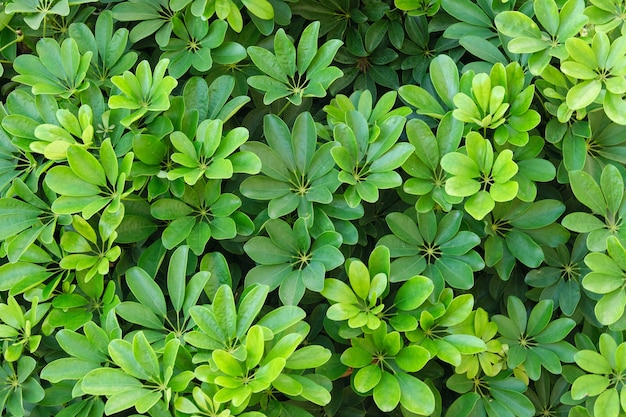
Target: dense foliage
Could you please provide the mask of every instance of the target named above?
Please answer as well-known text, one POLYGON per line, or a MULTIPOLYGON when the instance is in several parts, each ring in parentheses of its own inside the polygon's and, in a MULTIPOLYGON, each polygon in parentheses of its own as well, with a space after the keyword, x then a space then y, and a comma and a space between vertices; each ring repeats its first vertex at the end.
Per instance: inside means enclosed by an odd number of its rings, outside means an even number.
POLYGON ((0 415, 19 417, 178 416, 250 417, 367 416, 611 417, 626 416, 626 2, 619 0, 10 0, 0 2, 0 415))

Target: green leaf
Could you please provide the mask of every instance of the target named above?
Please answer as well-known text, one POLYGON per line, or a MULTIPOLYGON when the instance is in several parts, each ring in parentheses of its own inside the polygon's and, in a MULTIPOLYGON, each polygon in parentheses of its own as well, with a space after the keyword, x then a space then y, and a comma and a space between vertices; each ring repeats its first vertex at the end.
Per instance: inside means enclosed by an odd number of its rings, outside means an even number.
POLYGON ((344 365, 349 366, 355 368, 363 368, 368 365, 372 364, 372 354, 359 347, 353 346, 345 350, 341 355, 341 361, 344 365))
POLYGON ((594 414, 598 415, 601 414, 607 417, 616 417, 620 414, 621 408, 620 404, 619 395, 617 389, 613 388, 605 391, 599 395, 594 405, 594 414))
POLYGON ((399 310, 408 311, 416 309, 430 296, 434 288, 433 282, 429 278, 419 275, 408 280, 399 288, 394 300, 394 304, 399 310))
POLYGON ((293 369, 297 370, 302 369, 317 368, 325 364, 331 358, 331 351, 324 347, 317 345, 308 345, 310 346, 305 346, 295 351, 286 361, 285 367, 289 369, 293 369))
POLYGON ((235 377, 239 377, 244 375, 245 371, 241 363, 230 353, 220 349, 212 351, 212 358, 219 370, 223 372, 227 375, 235 377))
POLYGON ((77 380, 82 378, 90 371, 100 368, 100 364, 96 362, 74 358, 60 358, 48 364, 41 371, 40 377, 55 384, 65 380, 77 380))
POLYGON ((81 179, 95 185, 103 187, 107 185, 107 181, 105 172, 102 166, 97 159, 82 147, 78 146, 70 146, 67 151, 67 158, 71 169, 81 179))
POLYGON ((269 291, 269 287, 265 285, 257 285, 248 290, 240 302, 237 312, 237 320, 236 333, 237 337, 242 338, 257 317, 264 305, 269 291))
POLYGON ((452 334, 444 337, 445 341, 453 345, 461 354, 466 355, 471 355, 486 351, 487 350, 487 346, 484 341, 477 337, 472 335, 458 334, 452 334))
POLYGON ((534 2, 534 9, 536 17, 544 28, 552 35, 556 34, 559 27, 559 17, 558 8, 556 4, 553 0, 547 0, 545 1, 538 1, 534 2))
POLYGON ((246 354, 245 365, 247 369, 254 369, 258 365, 262 358, 264 351, 264 335, 263 328, 257 325, 250 327, 247 333, 245 347, 246 354))
POLYGON ((318 36, 320 25, 320 21, 316 21, 309 24, 302 32, 298 45, 296 54, 297 68, 298 73, 304 74, 311 63, 318 49, 317 43, 318 41, 318 36))
POLYGON ((261 19, 268 20, 274 18, 274 10, 271 3, 266 0, 242 0, 242 2, 247 9, 254 15, 261 19))
POLYGON ((478 36, 469 35, 460 39, 459 42, 466 50, 476 57, 493 64, 498 63, 508 64, 508 60, 500 50, 490 42, 478 36))
POLYGON ((471 392, 467 392, 458 398, 452 403, 448 409, 448 415, 453 416, 463 417, 470 416, 476 405, 481 398, 477 393, 471 392))
POLYGON ((541 39, 541 31, 535 22, 529 17, 518 11, 506 11, 498 14, 495 18, 495 23, 498 31, 512 38, 530 38, 541 39))
POLYGON ((574 213, 570 213, 565 216, 562 221, 562 225, 568 229, 574 231, 581 233, 587 233, 595 230, 599 230, 605 228, 606 224, 602 221, 593 215, 589 213, 576 212, 574 213))
POLYGON ((527 328, 526 332, 528 336, 534 336, 538 334, 544 330, 552 318, 553 304, 552 300, 542 300, 533 307, 529 316, 528 321, 527 328))
POLYGON ((309 169, 312 160, 316 150, 316 143, 317 135, 314 121, 310 113, 304 112, 297 117, 292 130, 292 141, 293 153, 295 161, 295 165, 300 173, 306 173, 309 169))
POLYGON ((109 344, 108 349, 109 355, 115 364, 119 366, 126 373, 138 379, 147 380, 151 378, 150 371, 152 370, 146 369, 140 364, 135 356, 134 347, 130 342, 120 339, 114 339, 109 344))
POLYGON ((296 380, 303 388, 301 395, 302 397, 311 402, 320 406, 328 405, 331 401, 331 395, 325 387, 318 383, 314 381, 312 377, 309 377, 310 374, 305 376, 297 375, 292 375, 292 378, 296 380))
POLYGON ((433 394, 429 387, 422 381, 411 375, 403 373, 397 373, 395 376, 400 386, 401 394, 400 402, 403 407, 412 412, 422 415, 430 415, 435 410, 435 399, 433 394))
POLYGON ((6 263, 0 267, 0 291, 11 291, 12 295, 22 292, 43 282, 50 277, 53 273, 43 266, 28 262, 17 262, 13 263, 6 263))
POLYGON ((213 299, 213 313, 220 327, 225 330, 226 336, 230 338, 235 337, 237 330, 237 313, 232 289, 227 285, 220 286, 213 299))
MULTIPOLYGON (((495 206, 495 202, 488 191, 479 191, 468 199, 465 204, 465 209, 474 219, 478 220, 482 220, 486 215, 492 211, 495 206)), ((446 183, 446 190, 450 195, 455 195, 448 190, 448 184, 450 183, 450 179, 446 183)))
POLYGON ((578 0, 570 0, 565 3, 561 9, 559 18, 560 22, 557 34, 561 39, 567 39, 577 34, 587 22, 588 18, 584 10, 586 5, 584 1, 578 0))
POLYGON ((276 264, 289 263, 292 259, 293 254, 285 249, 279 247, 269 238, 261 236, 256 236, 248 241, 244 246, 244 250, 252 259, 261 264, 270 265, 276 264))
MULTIPOLYGON (((57 333, 56 337, 59 344, 68 354, 86 361, 99 362, 106 362, 106 355, 94 346, 92 339, 95 337, 87 337, 84 335, 66 329, 62 329, 57 333)), ((90 326, 87 326, 85 331, 91 336, 102 329, 99 329, 92 333, 88 330, 90 326)), ((103 339, 99 341, 104 345, 98 347, 106 349, 105 341, 108 345, 108 341, 103 339)))
POLYGON ((604 391, 609 385, 609 380, 605 375, 587 374, 589 375, 584 375, 576 379, 572 385, 571 390, 571 395, 574 400, 582 399, 588 396, 591 397, 595 397, 604 391))
POLYGON ((599 322, 605 325, 610 325, 616 323, 624 313, 626 306, 626 292, 621 288, 604 295, 596 304, 594 310, 599 322))
POLYGON ((600 182, 601 190, 605 198, 609 212, 613 213, 617 213, 622 203, 624 195, 624 181, 622 175, 614 165, 608 164, 602 171, 600 182))
POLYGON ((417 246, 423 244, 423 240, 415 221, 405 214, 399 213, 391 213, 386 216, 386 221, 389 227, 394 234, 396 236, 404 242, 412 246, 417 246))
POLYGON ((511 415, 522 417, 532 417, 535 413, 535 408, 530 399, 523 394, 512 390, 496 389, 492 389, 491 392, 495 400, 493 404, 504 405, 511 413, 511 415))
POLYGON ((457 65, 452 58, 445 54, 440 54, 432 60, 429 67, 430 71, 430 76, 435 90, 444 103, 450 108, 454 107, 453 102, 453 98, 459 91, 459 73, 457 65))
POLYGON ((367 268, 363 263, 359 261, 351 262, 348 271, 349 281, 352 288, 358 297, 364 300, 367 300, 370 289, 370 274, 367 268))
POLYGON ((133 294, 141 304, 145 306, 158 315, 162 317, 167 317, 167 309, 164 296, 158 284, 142 269, 138 267, 131 267, 126 273, 126 281, 133 294))
POLYGON ((274 51, 277 60, 283 72, 289 77, 294 77, 296 70, 296 49, 281 27, 276 33, 274 37, 274 51))
POLYGON ((491 20, 482 10, 477 4, 468 0, 443 0, 441 4, 444 9, 450 14, 459 20, 480 27, 490 27, 492 24, 491 20))
POLYGON ((556 343, 565 339, 575 326, 575 321, 571 319, 567 318, 559 318, 552 321, 546 326, 542 332, 534 336, 536 342, 545 344, 556 343))
POLYGON ((464 320, 469 316, 474 305, 474 297, 470 294, 465 294, 456 297, 451 301, 443 315, 439 318, 438 323, 441 326, 453 326, 458 324, 464 320))
POLYGON ((403 348, 399 351, 395 358, 396 364, 403 370, 409 372, 416 372, 423 368, 429 360, 431 356, 428 350, 421 346, 415 345, 411 345, 403 348))
POLYGON ((112 395, 125 392, 126 391, 138 389, 142 387, 142 383, 138 380, 119 369, 113 368, 99 368, 89 372, 82 380, 81 387, 86 393, 93 395, 112 395))
POLYGON ((511 225, 520 229, 536 229, 547 226, 555 222, 565 210, 565 206, 561 201, 547 199, 546 200, 534 201, 526 211, 518 217, 510 221, 511 225))
POLYGON ((595 181, 592 176, 585 172, 579 170, 569 171, 569 177, 572 190, 577 199, 583 204, 591 209, 596 214, 604 215, 606 211, 604 203, 605 200, 600 187, 595 181))
POLYGON ((437 118, 443 117, 446 112, 439 103, 432 95, 422 88, 414 85, 402 85, 398 91, 402 99, 410 105, 416 108, 417 113, 437 118))
POLYGON ((396 378, 390 372, 383 371, 379 384, 374 388, 373 393, 374 402, 380 410, 387 413, 393 411, 397 406, 401 398, 401 390, 400 385, 396 378))
POLYGON ((161 397, 161 393, 157 392, 153 392, 143 388, 138 389, 135 389, 117 393, 111 396, 106 402, 104 410, 107 415, 115 414, 134 406, 137 407, 138 412, 147 401, 151 404, 150 407, 161 397))
POLYGON ((272 382, 272 386, 279 391, 285 394, 292 396, 296 396, 301 394, 303 389, 302 385, 297 382, 293 377, 287 374, 282 373, 272 382))
POLYGON ((333 278, 329 278, 324 281, 324 289, 320 292, 323 296, 329 300, 339 303, 348 304, 357 304, 358 301, 354 293, 348 285, 342 281, 333 278))
POLYGON ((167 284, 168 294, 175 310, 179 313, 182 309, 185 297, 186 273, 189 248, 185 246, 181 246, 175 250, 170 259, 170 262, 168 267, 167 284))
POLYGON ((274 55, 266 49, 256 46, 250 46, 247 50, 249 55, 253 62, 260 70, 274 79, 283 83, 288 84, 289 82, 287 75, 275 55, 274 55))
POLYGON ((602 89, 602 83, 598 80, 594 79, 584 81, 577 84, 568 91, 566 98, 566 102, 568 107, 573 110, 583 109, 592 104, 596 100, 602 89))
POLYGON ((154 381, 158 381, 160 376, 160 369, 158 360, 156 354, 150 345, 143 332, 138 332, 133 339, 132 346, 133 357, 137 363, 147 374, 150 380, 154 381))
POLYGON ((0 240, 4 240, 21 232, 38 223, 38 216, 43 213, 41 209, 17 199, 13 198, 2 198, 0 201, 0 218, 5 226, 0 231, 0 240))
POLYGON ((77 176, 69 166, 55 166, 48 171, 45 177, 45 182, 50 188, 50 189, 59 194, 72 197, 87 197, 97 195, 100 193, 100 187, 77 176))
POLYGON ((358 370, 355 374, 353 381, 354 387, 357 392, 363 393, 367 393, 379 384, 381 380, 383 372, 378 364, 370 364, 358 370))
POLYGON ((602 265, 592 261, 594 257, 590 254, 585 258, 587 264, 595 267, 602 266, 603 268, 599 270, 594 270, 586 275, 583 279, 582 283, 585 289, 600 294, 605 294, 621 288, 623 281, 619 268, 611 262, 612 261, 601 254, 605 265, 602 265))
POLYGON ((506 244, 511 253, 521 262, 525 265, 534 268, 538 267, 544 260, 544 253, 540 246, 527 234, 517 230, 513 229, 506 234, 505 239, 506 244))
POLYGON ((116 313, 120 315, 124 320, 141 325, 147 328, 160 330, 163 329, 163 321, 149 308, 139 303, 126 301, 116 306, 116 313))

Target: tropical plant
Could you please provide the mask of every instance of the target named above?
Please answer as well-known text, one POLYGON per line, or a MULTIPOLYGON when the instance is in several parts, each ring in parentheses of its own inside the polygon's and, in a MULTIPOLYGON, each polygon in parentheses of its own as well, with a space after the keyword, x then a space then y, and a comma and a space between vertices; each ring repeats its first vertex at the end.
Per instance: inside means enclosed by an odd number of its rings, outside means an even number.
POLYGON ((154 417, 366 417, 384 415, 395 417, 617 417, 625 415, 624 362, 626 319, 625 150, 626 3, 622 0, 101 0, 8 0, 0 3, 0 415, 43 417, 149 416, 154 417))

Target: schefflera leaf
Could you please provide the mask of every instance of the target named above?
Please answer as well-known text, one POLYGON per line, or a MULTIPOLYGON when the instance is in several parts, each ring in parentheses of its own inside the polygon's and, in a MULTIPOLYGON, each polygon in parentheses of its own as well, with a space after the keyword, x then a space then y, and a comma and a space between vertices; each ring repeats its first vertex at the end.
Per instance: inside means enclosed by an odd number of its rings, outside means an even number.
POLYGON ((30 149, 34 152, 43 154, 46 158, 55 161, 60 161, 67 158, 67 150, 71 144, 77 144, 87 149, 92 145, 95 134, 93 109, 88 105, 84 104, 80 106, 76 115, 71 111, 67 109, 57 109, 56 114, 57 124, 44 123, 37 126, 34 130, 34 134, 38 140, 30 143, 30 149))
POLYGON ((594 308, 595 315, 600 323, 604 325, 609 325, 613 328, 626 329, 626 318, 624 314, 626 307, 626 290, 624 289, 626 281, 626 250, 618 238, 610 235, 606 240, 607 254, 598 252, 589 253, 583 261, 592 270, 582 280, 583 287, 587 290, 603 296, 597 302, 594 308))
POLYGON ((303 370, 316 368, 325 364, 331 357, 330 351, 319 345, 300 346, 309 329, 299 332, 286 332, 274 335, 266 342, 268 329, 258 325, 252 325, 245 336, 245 341, 242 347, 245 351, 244 357, 222 350, 212 351, 212 362, 218 366, 218 372, 211 371, 207 365, 200 366, 195 373, 200 380, 211 380, 220 387, 214 398, 221 402, 230 401, 234 407, 242 409, 247 405, 255 405, 259 397, 251 395, 260 392, 271 387, 293 399, 308 401, 321 406, 327 405, 331 401, 330 390, 332 385, 328 379, 320 374, 300 374, 303 370))
POLYGON ((518 183, 512 179, 518 171, 518 166, 513 160, 513 154, 511 150, 505 149, 495 154, 491 143, 476 132, 470 132, 466 139, 465 153, 458 151, 444 155, 441 160, 441 167, 452 176, 446 181, 445 190, 449 195, 461 197, 468 197, 464 205, 466 211, 477 220, 482 220, 495 206, 495 202, 504 202, 513 200, 518 192, 518 183))
POLYGON ((170 106, 169 95, 179 82, 171 76, 164 76, 169 64, 169 59, 163 59, 158 62, 153 72, 147 60, 138 63, 135 73, 126 70, 122 75, 112 76, 111 81, 119 90, 121 94, 109 96, 108 104, 111 109, 123 108, 134 111, 119 122, 127 127, 151 112, 155 114, 168 110, 170 106))
MULTIPOLYGON (((0 286, 0 290, 5 291, 11 290, 13 295, 23 291, 50 276, 54 273, 49 270, 44 273, 45 267, 36 267, 31 261, 36 263, 44 259, 52 260, 51 256, 34 256, 35 259, 19 263, 20 258, 32 249, 38 252, 34 245, 37 240, 46 245, 53 245, 55 232, 59 226, 68 226, 71 222, 71 215, 57 215, 52 211, 48 200, 52 197, 51 193, 45 196, 45 200, 39 197, 20 179, 16 177, 11 184, 13 196, 0 198, 0 221, 4 225, 0 231, 0 241, 4 243, 3 249, 10 265, 5 264, 0 267, 0 271, 7 271, 0 286), (17 272, 24 268, 24 272, 17 272)), ((29 252, 32 257, 33 252, 29 252)))
POLYGON ((350 338, 351 346, 341 354, 341 363, 354 369, 351 378, 351 384, 354 390, 363 395, 372 395, 376 405, 382 412, 391 412, 400 405, 411 412, 420 415, 429 415, 433 412, 435 405, 434 395, 427 384, 412 374, 423 368, 432 357, 428 350, 416 344, 406 344, 399 332, 388 330, 386 323, 382 322, 378 328, 360 337, 350 338))
MULTIPOLYGON (((224 39, 228 26, 226 22, 219 20, 209 22, 193 15, 190 9, 187 9, 184 15, 184 19, 176 18, 172 19, 174 33, 177 37, 171 37, 167 45, 160 47, 164 52, 160 58, 170 59, 170 74, 176 78, 180 78, 192 67, 200 72, 207 72, 213 65, 213 59, 211 51, 219 47, 224 43, 224 39)), ((242 49, 245 57, 245 50, 242 46, 238 45, 242 49)))
POLYGON ((253 152, 237 151, 241 145, 245 143, 250 135, 245 127, 236 127, 223 135, 223 120, 205 120, 198 126, 194 140, 187 137, 183 132, 177 131, 170 134, 170 141, 172 145, 178 152, 173 153, 170 157, 174 164, 174 168, 167 172, 168 180, 183 178, 187 184, 193 185, 203 176, 208 179, 229 179, 236 173, 257 174, 261 169, 261 160, 253 152))
POLYGON ((122 251, 120 246, 114 244, 117 234, 116 230, 124 216, 124 206, 120 205, 119 209, 115 212, 106 209, 98 220, 97 230, 79 215, 72 216, 72 230, 63 230, 60 240, 61 247, 65 253, 59 264, 61 268, 69 270, 85 271, 84 281, 89 282, 93 277, 107 275, 111 266, 118 260, 122 251))
MULTIPOLYGON (((291 340, 298 335, 304 338, 309 327, 302 321, 307 314, 299 306, 289 306, 285 305, 275 308, 259 317, 268 295, 270 288, 266 285, 252 285, 247 287, 236 303, 232 288, 227 284, 221 284, 213 296, 212 304, 206 305, 195 305, 190 308, 190 315, 197 328, 184 334, 184 341, 198 349, 193 358, 194 363, 199 363, 211 360, 212 352, 216 350, 226 350, 235 358, 244 361, 247 355, 244 338, 254 324, 263 328, 264 334, 269 338, 279 335, 291 334, 291 340)), ((297 362, 285 365, 294 369, 298 366, 297 362)))
POLYGON ((250 235, 254 229, 254 225, 247 215, 239 211, 242 203, 240 198, 233 193, 222 193, 222 180, 216 179, 207 180, 199 179, 194 186, 185 185, 184 190, 180 198, 160 198, 153 202, 150 208, 150 212, 155 218, 169 222, 160 237, 165 248, 172 249, 178 246, 184 241, 196 255, 201 256, 210 239, 222 240, 233 239, 237 234, 250 235))
POLYGON ((577 37, 568 39, 565 45, 570 59, 561 63, 561 71, 566 75, 574 78, 579 81, 567 92, 566 99, 567 106, 572 110, 586 109, 594 103, 602 103, 606 115, 615 122, 622 125, 626 124, 624 113, 626 105, 622 97, 626 91, 626 82, 623 77, 626 73, 626 67, 623 63, 626 56, 626 36, 621 36, 612 41, 606 33, 597 31, 590 44, 585 40, 577 37))
POLYGON ((122 199, 132 192, 132 187, 127 188, 126 181, 130 174, 134 154, 129 152, 119 161, 112 146, 111 142, 108 138, 101 143, 98 158, 93 154, 80 145, 72 144, 67 148, 67 157, 68 165, 56 165, 47 172, 44 181, 51 190, 60 195, 52 204, 52 211, 58 214, 72 214, 80 212, 85 219, 90 219, 95 213, 105 210, 111 213, 118 212, 122 204, 122 199))
POLYGON ((459 70, 455 61, 447 55, 441 54, 434 58, 429 65, 429 76, 434 88, 434 94, 423 88, 415 85, 405 85, 400 87, 398 91, 400 96, 405 102, 414 107, 417 114, 423 115, 435 119, 441 119, 450 111, 456 107, 453 102, 453 98, 460 90, 460 83, 459 70))
POLYGON ((331 149, 331 153, 340 170, 338 179, 347 185, 344 192, 344 197, 350 207, 357 207, 363 200, 370 203, 376 202, 379 197, 379 189, 388 189, 400 186, 402 182, 400 174, 396 171, 408 158, 414 150, 413 144, 399 141, 407 117, 400 115, 391 116, 383 121, 370 127, 364 115, 356 110, 347 112, 346 123, 337 123, 333 130, 333 139, 340 145, 331 149))
POLYGON ((143 331, 138 331, 131 340, 115 339, 109 342, 108 353, 114 366, 97 368, 90 371, 82 378, 81 388, 86 394, 107 396, 104 410, 107 415, 114 414, 133 407, 140 413, 146 413, 161 401, 169 403, 173 393, 183 392, 195 375, 191 370, 179 368, 176 360, 180 346, 180 342, 177 338, 173 338, 168 341, 162 350, 158 352, 152 347, 143 331))
POLYGON ((599 182, 587 172, 580 170, 569 171, 569 177, 571 188, 577 200, 590 209, 592 213, 582 212, 575 212, 567 214, 562 221, 563 226, 570 230, 580 233, 588 233, 586 243, 590 251, 604 251, 607 246, 607 238, 614 235, 622 242, 626 242, 626 229, 622 226, 624 209, 626 209, 626 200, 624 196, 624 179, 619 169, 611 164, 607 164, 602 171, 599 182))
MULTIPOLYGON (((241 4, 251 13, 253 21, 260 29, 267 27, 262 23, 273 23, 274 9, 271 2, 264 0, 244 0, 240 3, 236 3, 232 0, 222 0, 218 2, 203 0, 171 0, 168 5, 176 12, 188 7, 194 15, 205 21, 215 15, 219 20, 226 20, 231 28, 237 32, 242 32, 244 20, 240 10, 241 4)), ((262 31, 265 36, 270 34, 262 31)), ((270 24, 270 29, 274 26, 270 24)))
POLYGON ((557 171, 553 163, 549 160, 543 158, 544 139, 541 136, 531 135, 527 144, 522 147, 513 147, 513 159, 518 167, 518 173, 512 178, 519 184, 517 198, 525 202, 534 202, 537 196, 537 182, 547 182, 553 180, 556 176, 557 171))
POLYGON ((326 279, 321 294, 330 301, 331 305, 326 314, 329 319, 340 323, 339 335, 348 339, 363 332, 367 333, 377 329, 389 318, 390 325, 400 331, 412 330, 417 327, 417 320, 410 313, 419 308, 433 292, 434 286, 431 280, 425 276, 417 275, 405 280, 400 287, 390 293, 390 284, 388 278, 390 266, 389 250, 384 246, 378 246, 371 253, 368 266, 359 260, 351 260, 347 266, 348 282, 333 278, 326 279), (386 301, 393 296, 393 300, 386 301))
POLYGON ((88 88, 89 84, 85 79, 93 52, 87 50, 82 56, 76 43, 72 38, 65 39, 60 45, 53 38, 42 38, 36 45, 37 56, 26 54, 18 56, 14 61, 13 66, 18 75, 14 76, 12 80, 32 87, 32 91, 34 95, 42 94, 57 95, 63 98, 68 98, 88 88))
POLYGON ((435 357, 456 367, 462 364, 463 355, 474 355, 486 351, 488 347, 484 340, 470 332, 464 333, 459 333, 458 325, 464 322, 471 315, 475 300, 471 294, 464 294, 454 297, 451 288, 445 288, 438 296, 436 302, 426 303, 419 311, 419 327, 405 332, 407 339, 413 343, 421 346, 428 350, 433 358, 435 357))
POLYGON ((414 208, 421 213, 431 211, 437 205, 445 211, 450 211, 453 205, 461 202, 464 198, 448 194, 445 189, 445 185, 448 175, 439 164, 442 156, 457 150, 461 142, 464 125, 461 121, 453 117, 450 111, 439 122, 435 135, 425 121, 416 118, 408 121, 406 125, 406 132, 409 142, 414 146, 415 150, 402 165, 402 169, 411 177, 403 181, 403 190, 408 194, 419 196, 414 208))
POLYGON ((390 265, 389 250, 384 246, 379 246, 371 252, 367 266, 359 259, 349 259, 345 266, 348 277, 348 283, 335 278, 324 279, 324 287, 321 294, 332 303, 326 314, 329 319, 342 322, 342 328, 339 333, 346 332, 359 334, 364 330, 371 331, 377 329, 383 322, 381 318, 385 306, 382 300, 389 290, 389 281, 390 265))
POLYGON ((244 245, 244 251, 258 264, 247 273, 245 280, 247 285, 256 283, 268 285, 272 291, 279 287, 279 295, 283 303, 289 305, 296 305, 302 298, 306 289, 316 292, 323 291, 325 273, 343 264, 345 258, 339 249, 343 241, 340 233, 329 231, 323 233, 313 240, 307 227, 305 218, 296 219, 292 229, 285 220, 277 219, 269 220, 265 225, 268 236, 255 236, 244 245))
POLYGON ((617 341, 608 333, 604 333, 600 336, 597 350, 586 349, 577 351, 574 356, 575 363, 586 373, 577 377, 572 384, 570 392, 571 398, 576 401, 587 399, 596 399, 593 403, 593 415, 600 415, 608 417, 616 417, 626 411, 626 391, 619 380, 610 378, 614 375, 622 375, 626 370, 626 343, 622 342, 618 345, 617 341))
POLYGON ((271 387, 297 400, 305 400, 322 406, 328 404, 332 385, 328 379, 321 374, 303 373, 303 371, 324 365, 331 357, 330 351, 322 346, 311 344, 301 346, 310 329, 302 320, 306 314, 298 306, 281 306, 267 313, 257 321, 256 319, 264 305, 269 289, 266 285, 254 285, 247 287, 237 305, 230 285, 221 285, 216 293, 210 306, 192 306, 191 315, 199 330, 188 333, 184 338, 190 344, 208 352, 201 351, 193 357, 195 362, 206 362, 196 368, 195 375, 201 381, 217 385, 214 400, 220 403, 230 402, 234 409, 242 410, 257 403, 261 397, 252 395, 271 387))
POLYGON ((255 200, 268 201, 267 213, 272 220, 297 211, 298 217, 306 219, 309 226, 315 222, 314 206, 322 208, 333 201, 333 193, 339 188, 340 182, 330 150, 338 144, 331 141, 318 146, 316 126, 312 116, 309 112, 302 112, 296 119, 291 131, 284 121, 275 115, 268 115, 264 117, 263 131, 267 143, 247 141, 240 149, 256 154, 262 162, 261 175, 250 176, 241 182, 240 191, 244 196, 255 200))
POLYGON ((542 367, 554 374, 560 374, 562 370, 562 363, 572 363, 577 349, 564 339, 572 331, 576 324, 574 320, 564 317, 552 319, 554 304, 551 300, 543 300, 536 304, 528 314, 521 299, 514 296, 508 298, 507 307, 508 316, 500 315, 493 316, 492 320, 497 324, 499 333, 503 336, 498 339, 509 346, 507 358, 507 363, 510 369, 514 369, 523 364, 525 374, 534 381, 540 379, 542 367))
POLYGON ((253 62, 263 74, 259 75, 254 75, 248 78, 249 85, 256 89, 265 92, 263 100, 264 104, 268 105, 281 98, 287 98, 289 102, 297 106, 302 105, 302 99, 308 97, 324 97, 328 88, 334 81, 342 76, 343 72, 337 67, 330 65, 343 42, 337 39, 331 39, 318 48, 320 22, 316 21, 308 25, 303 31, 297 49, 287 36, 284 29, 280 28, 274 38, 274 54, 261 46, 248 46, 248 53, 253 62))
POLYGON ((475 74, 471 71, 464 73, 460 80, 461 91, 454 96, 453 100, 456 107, 452 113, 454 117, 468 124, 469 128, 486 130, 493 129, 494 142, 499 145, 503 145, 508 142, 516 146, 525 146, 529 139, 528 132, 538 125, 541 119, 539 114, 535 109, 530 109, 535 89, 533 84, 524 88, 524 76, 523 69, 519 63, 513 62, 505 67, 502 63, 498 63, 493 66, 489 74, 483 73, 475 74))
POLYGON ((84 334, 66 329, 59 330, 54 336, 66 355, 48 363, 42 370, 40 376, 52 383, 58 383, 62 381, 76 381, 75 386, 77 393, 81 391, 80 384, 83 378, 89 371, 102 367, 108 359, 108 343, 114 338, 116 333, 121 332, 119 327, 115 329, 101 328, 91 321, 84 325, 84 334), (110 336, 106 330, 111 330, 110 336))
POLYGON ((428 276, 433 281, 435 289, 435 297, 442 291, 446 283, 453 288, 464 289, 470 289, 474 283, 474 272, 484 269, 484 262, 480 256, 474 249, 480 242, 480 237, 473 232, 461 229, 463 217, 463 213, 458 210, 454 210, 442 216, 438 216, 432 211, 411 216, 403 213, 391 213, 386 216, 386 222, 392 233, 381 238, 378 243, 389 248, 391 256, 396 259, 391 263, 391 280, 396 282, 405 280, 415 274, 422 274, 428 276))
POLYGON ((586 246, 584 234, 578 234, 570 248, 564 244, 560 244, 555 248, 543 248, 545 255, 544 264, 538 269, 534 269, 528 272, 525 277, 525 282, 534 288, 532 292, 542 299, 552 299, 556 308, 560 309, 566 316, 571 316, 578 312, 582 312, 587 320, 593 322, 597 321, 594 313, 582 307, 586 305, 593 305, 589 292, 582 290, 582 280, 590 271, 583 261, 584 258, 589 252, 586 246))
POLYGON ((585 12, 585 2, 581 0, 569 0, 565 3, 561 2, 562 6, 560 10, 555 0, 534 0, 534 7, 535 15, 533 19, 520 11, 506 11, 498 14, 495 18, 495 24, 499 32, 511 38, 507 45, 508 50, 517 54, 529 54, 528 63, 530 72, 534 75, 540 75, 549 63, 552 57, 565 59, 569 56, 565 48, 566 40, 578 34, 588 20, 585 12))
POLYGON ((104 10, 98 16, 93 33, 91 28, 82 22, 76 22, 70 25, 68 32, 71 38, 75 40, 81 53, 92 52, 91 64, 87 76, 90 82, 100 85, 111 87, 110 77, 121 74, 131 68, 136 63, 138 52, 127 50, 129 34, 128 28, 120 28, 114 31, 113 13, 109 10, 104 10))
POLYGON ((516 199, 509 202, 498 203, 492 212, 485 219, 484 231, 488 234, 484 242, 484 257, 486 265, 495 269, 499 277, 503 280, 508 280, 518 261, 529 268, 538 268, 544 260, 545 256, 542 246, 554 248, 561 244, 565 244, 569 239, 570 233, 562 226, 557 221, 567 208, 561 201, 552 199, 539 200, 531 203, 524 202, 516 199))

